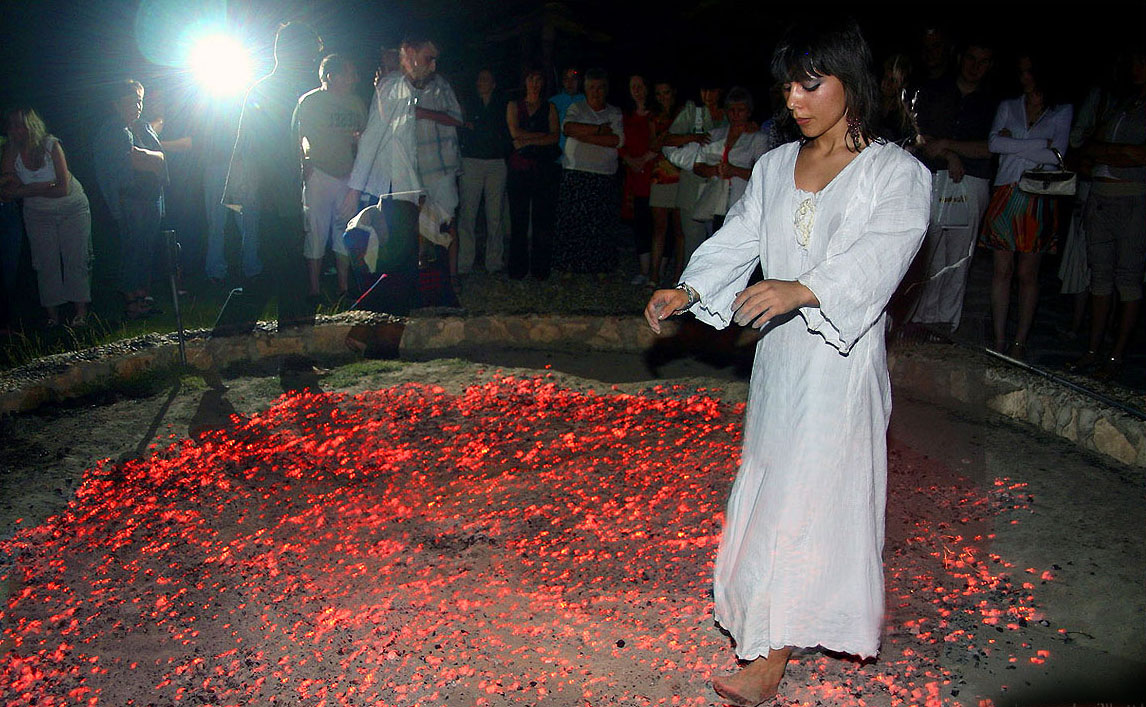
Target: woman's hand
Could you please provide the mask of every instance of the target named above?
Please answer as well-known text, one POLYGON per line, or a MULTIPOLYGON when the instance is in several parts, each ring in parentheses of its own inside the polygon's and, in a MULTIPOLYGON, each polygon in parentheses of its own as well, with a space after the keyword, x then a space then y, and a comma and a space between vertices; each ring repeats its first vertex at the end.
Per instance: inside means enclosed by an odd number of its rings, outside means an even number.
POLYGON ((705 164, 697 161, 693 166, 692 171, 698 176, 707 179, 718 175, 718 168, 717 166, 705 164))
POLYGON ((764 280, 749 287, 738 294, 732 303, 733 321, 738 324, 759 329, 772 319, 803 306, 819 306, 819 301, 811 290, 798 281, 772 280, 764 280))
POLYGON ((644 311, 646 319, 651 329, 656 333, 661 333, 660 322, 676 313, 688 304, 688 294, 681 289, 662 289, 654 292, 644 311))
POLYGON ((740 178, 746 181, 751 178, 751 170, 746 168, 742 168, 723 161, 717 168, 717 176, 725 179, 740 178))

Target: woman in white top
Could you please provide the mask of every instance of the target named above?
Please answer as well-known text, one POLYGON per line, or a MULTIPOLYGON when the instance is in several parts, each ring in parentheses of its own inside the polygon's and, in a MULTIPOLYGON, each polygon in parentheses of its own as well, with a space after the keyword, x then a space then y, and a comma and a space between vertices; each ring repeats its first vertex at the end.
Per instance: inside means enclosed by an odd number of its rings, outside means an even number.
POLYGON ((1054 151, 1066 154, 1073 112, 1070 104, 1056 104, 1046 90, 1048 79, 1028 55, 1018 60, 1018 73, 1023 95, 1000 102, 988 141, 988 150, 1000 156, 992 197, 984 217, 979 243, 995 251, 991 301, 995 349, 1020 360, 1025 358, 1026 341, 1033 321, 1038 297, 1038 272, 1041 254, 1055 251, 1058 220, 1058 198, 1026 194, 1017 187, 1023 171, 1042 165, 1057 165, 1059 160, 1054 151), (1019 286, 1019 314, 1016 334, 1007 348, 1006 332, 1011 286, 1017 261, 1019 286))
POLYGON ((616 266, 615 227, 619 220, 619 201, 614 178, 619 162, 619 148, 624 146, 623 116, 620 108, 607 104, 608 80, 603 70, 595 69, 586 72, 584 88, 587 100, 571 104, 565 115, 562 130, 566 138, 562 165, 564 169, 557 205, 555 240, 553 244, 553 268, 569 272, 609 272, 616 266))
POLYGON ((729 211, 723 227, 696 250, 676 289, 655 291, 644 312, 654 332, 665 318, 687 310, 718 329, 733 323, 760 329, 745 424, 742 463, 731 491, 714 576, 715 619, 734 638, 736 655, 748 664, 738 674, 714 680, 713 688, 725 701, 753 706, 775 695, 793 646, 815 647, 867 657, 878 653, 883 615, 882 553, 886 483, 886 432, 891 402, 884 341, 885 306, 921 244, 929 219, 931 173, 904 150, 877 137, 878 91, 869 48, 854 21, 791 28, 773 54, 773 75, 784 84, 786 104, 804 138, 769 151, 755 165, 743 197, 729 211), (758 263, 765 279, 746 286, 758 263))
POLYGON ((760 131, 752 121, 753 101, 750 92, 741 87, 733 87, 727 94, 724 110, 728 123, 714 129, 710 134, 710 141, 704 144, 695 142, 680 148, 663 148, 673 165, 690 171, 707 181, 702 193, 716 188, 721 196, 713 201, 702 198, 701 203, 712 207, 711 213, 699 214, 685 214, 684 218, 706 221, 711 219, 715 228, 720 228, 729 209, 743 195, 754 164, 762 155, 773 147, 768 133, 760 131))
POLYGON ((37 274, 40 301, 47 314, 46 325, 54 328, 60 321, 59 306, 69 302, 73 304, 74 314, 70 320, 72 327, 86 325, 87 307, 90 300, 91 220, 88 200, 80 183, 70 174, 64 152, 58 139, 48 133, 43 120, 29 107, 10 112, 7 125, 9 142, 0 164, 0 178, 9 192, 23 199, 23 214, 34 268, 37 274))

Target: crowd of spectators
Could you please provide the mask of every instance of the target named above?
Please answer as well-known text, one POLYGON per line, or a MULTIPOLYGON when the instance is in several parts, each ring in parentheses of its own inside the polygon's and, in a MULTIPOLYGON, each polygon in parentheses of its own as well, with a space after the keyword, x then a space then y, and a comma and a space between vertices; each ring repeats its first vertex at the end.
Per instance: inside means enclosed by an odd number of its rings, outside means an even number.
MULTIPOLYGON (((382 52, 370 101, 363 101, 360 66, 343 54, 325 54, 314 31, 295 22, 279 31, 275 71, 252 87, 244 105, 222 103, 209 119, 214 129, 180 141, 163 141, 163 113, 144 111, 145 87, 132 79, 115 84, 105 100, 108 117, 90 140, 97 188, 118 236, 119 253, 94 253, 95 258, 116 258, 124 318, 137 320, 158 311, 150 291, 169 195, 169 156, 180 149, 201 155, 205 254, 192 268, 209 282, 260 282, 279 295, 280 316, 302 323, 323 300, 323 265, 332 257, 337 301, 345 307, 369 290, 361 305, 400 314, 422 305, 451 304, 473 270, 544 281, 553 272, 617 272, 620 254, 636 253, 635 262, 619 262, 639 288, 674 284, 693 250, 720 227, 729 207, 741 197, 760 155, 796 137, 779 86, 759 96, 708 71, 690 95, 675 76, 630 69, 614 91, 606 70, 564 66, 554 91, 543 69, 524 68, 519 83, 482 65, 457 76, 461 91, 437 71, 438 43, 416 35, 382 52), (367 208, 379 212, 369 238, 343 239, 349 222, 364 223, 367 208), (238 267, 227 265, 226 230, 241 236, 238 267)), ((980 249, 993 258, 991 345, 1023 360, 1039 300, 1039 267, 1044 255, 1056 253, 1073 326, 1060 333, 1087 341, 1075 369, 1116 376, 1137 323, 1146 258, 1146 66, 1141 47, 1124 47, 1107 80, 1091 88, 1076 111, 1044 55, 976 39, 956 43, 940 28, 919 36, 915 53, 883 56, 879 111, 883 138, 913 152, 935 175, 931 221, 924 247, 894 303, 896 327, 959 328, 970 264, 980 249), (1081 177, 1076 197, 1033 195, 1019 187, 1024 171, 1062 159, 1081 177)), ((85 190, 69 171, 64 147, 30 105, 7 110, 0 180, 1 327, 8 328, 24 233, 36 274, 44 327, 85 326, 91 297, 91 212, 85 190)))

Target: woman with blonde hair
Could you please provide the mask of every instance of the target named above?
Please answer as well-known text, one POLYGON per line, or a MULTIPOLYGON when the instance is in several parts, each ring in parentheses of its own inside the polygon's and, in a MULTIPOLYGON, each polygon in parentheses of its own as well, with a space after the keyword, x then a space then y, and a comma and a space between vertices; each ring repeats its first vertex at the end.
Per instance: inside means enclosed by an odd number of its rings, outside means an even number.
POLYGON ((9 142, 0 162, 0 186, 7 196, 23 199, 23 214, 34 268, 37 274, 40 301, 47 314, 46 325, 52 328, 60 323, 60 306, 71 301, 75 310, 70 322, 73 327, 86 325, 87 307, 90 300, 91 221, 89 203, 81 185, 69 171, 65 155, 59 140, 48 132, 44 122, 32 108, 18 108, 9 114, 7 124, 9 142))

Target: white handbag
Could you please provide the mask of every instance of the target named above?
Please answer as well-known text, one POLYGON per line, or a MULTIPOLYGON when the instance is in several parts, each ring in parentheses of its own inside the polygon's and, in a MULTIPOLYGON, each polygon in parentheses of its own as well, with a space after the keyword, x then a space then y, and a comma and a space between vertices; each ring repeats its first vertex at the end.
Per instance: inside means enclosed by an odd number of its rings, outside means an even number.
POLYGON ((710 177, 702 187, 696 203, 690 215, 691 219, 697 221, 711 221, 715 215, 725 213, 729 205, 730 187, 730 180, 719 177, 710 177))
POLYGON ((1044 165, 1023 172, 1019 182, 1019 190, 1029 194, 1051 196, 1074 196, 1077 189, 1077 173, 1065 169, 1061 154, 1054 148, 1050 148, 1058 160, 1058 168, 1048 168, 1044 165))

